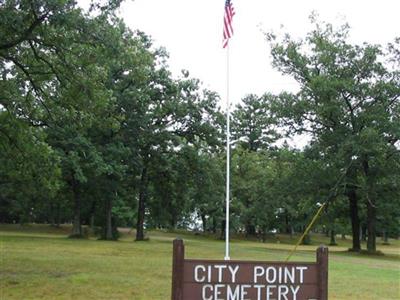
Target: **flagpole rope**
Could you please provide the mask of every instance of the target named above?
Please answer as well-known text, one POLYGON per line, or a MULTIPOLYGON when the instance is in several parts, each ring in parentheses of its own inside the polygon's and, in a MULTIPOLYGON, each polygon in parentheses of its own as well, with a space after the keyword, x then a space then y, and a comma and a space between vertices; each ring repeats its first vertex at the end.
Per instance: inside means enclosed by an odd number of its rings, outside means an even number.
MULTIPOLYGON (((353 163, 353 159, 351 159, 350 162, 335 184, 327 198, 327 199, 321 206, 304 232, 298 241, 295 246, 289 254, 285 261, 286 262, 288 262, 291 257, 310 230, 320 215, 323 209, 331 200, 337 193, 337 189, 339 185, 340 184, 347 173, 349 169, 353 163)), ((354 156, 358 156, 361 150, 359 149, 354 156)))
POLYGON ((309 231, 312 227, 322 211, 325 206, 326 206, 327 202, 323 203, 317 212, 308 226, 301 237, 300 238, 288 256, 285 262, 288 262, 291 257, 298 247, 303 240, 306 235, 307 235, 309 231))

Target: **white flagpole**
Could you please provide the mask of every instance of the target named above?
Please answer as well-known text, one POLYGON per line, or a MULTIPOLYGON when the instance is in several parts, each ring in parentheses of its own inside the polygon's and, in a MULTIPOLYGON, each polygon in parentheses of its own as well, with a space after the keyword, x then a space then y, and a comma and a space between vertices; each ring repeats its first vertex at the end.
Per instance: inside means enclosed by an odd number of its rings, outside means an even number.
POLYGON ((227 108, 226 116, 227 120, 226 143, 227 152, 226 165, 226 209, 225 244, 225 260, 230 260, 229 250, 229 219, 230 197, 230 106, 229 83, 229 42, 226 48, 227 58, 227 70, 226 79, 227 89, 226 93, 227 101, 227 108))

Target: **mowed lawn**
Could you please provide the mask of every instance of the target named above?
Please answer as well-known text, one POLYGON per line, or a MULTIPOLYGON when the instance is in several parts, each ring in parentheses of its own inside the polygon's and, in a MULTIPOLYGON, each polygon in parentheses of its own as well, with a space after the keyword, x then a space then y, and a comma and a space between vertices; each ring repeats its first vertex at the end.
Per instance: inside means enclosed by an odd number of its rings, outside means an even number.
MULTIPOLYGON (((0 271, 0 299, 112 299, 163 300, 170 299, 172 254, 172 241, 177 236, 181 236, 184 240, 186 248, 186 256, 192 258, 201 258, 224 259, 224 242, 211 237, 206 237, 189 233, 171 233, 155 231, 147 233, 151 240, 144 242, 133 242, 133 233, 125 230, 120 241, 116 242, 99 241, 93 238, 85 240, 73 240, 66 238, 69 228, 65 227, 57 229, 44 225, 22 227, 15 225, 0 225, 1 258, 0 271)), ((384 247, 378 239, 379 249, 386 255, 380 256, 369 256, 362 254, 347 253, 346 249, 350 246, 350 241, 338 240, 339 246, 330 247, 329 280, 329 299, 400 299, 400 241, 390 240, 391 244, 384 247)), ((273 238, 266 243, 234 239, 231 245, 231 259, 278 261, 285 260, 296 239, 280 236, 280 242, 273 238)), ((320 244, 328 242, 325 237, 313 236, 313 245, 300 247, 290 261, 315 261, 315 248, 320 244)))

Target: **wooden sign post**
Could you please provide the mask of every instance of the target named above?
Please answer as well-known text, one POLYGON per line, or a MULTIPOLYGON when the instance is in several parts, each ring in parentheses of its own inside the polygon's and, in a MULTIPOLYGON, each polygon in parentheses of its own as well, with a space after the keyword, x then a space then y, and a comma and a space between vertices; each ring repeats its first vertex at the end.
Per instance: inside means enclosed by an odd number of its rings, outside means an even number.
POLYGON ((318 247, 317 252, 316 263, 303 262, 296 262, 292 263, 224 260, 196 260, 184 258, 184 245, 182 240, 176 239, 173 244, 172 300, 328 300, 328 248, 324 246, 318 247))

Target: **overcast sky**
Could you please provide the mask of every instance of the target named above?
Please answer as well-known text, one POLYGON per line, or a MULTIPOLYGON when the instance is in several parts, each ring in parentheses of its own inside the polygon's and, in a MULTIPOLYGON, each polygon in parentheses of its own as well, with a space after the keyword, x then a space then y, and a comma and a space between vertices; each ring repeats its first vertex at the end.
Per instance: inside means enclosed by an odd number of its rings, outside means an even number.
MULTIPOLYGON (((296 90, 297 86, 290 78, 283 77, 276 71, 272 69, 268 45, 261 31, 287 32, 296 37, 303 37, 312 27, 308 18, 312 11, 318 12, 321 20, 339 25, 348 22, 351 27, 351 41, 355 43, 365 42, 384 44, 393 41, 396 36, 400 36, 400 0, 334 0, 281 0, 277 1, 257 0, 232 0, 236 13, 233 22, 235 33, 230 42, 230 78, 231 102, 236 103, 244 96, 249 93, 261 94, 267 91, 275 93, 285 90, 296 90)), ((226 51, 222 49, 222 25, 225 0, 126 0, 119 12, 131 29, 140 29, 153 37, 156 46, 164 46, 170 54, 169 66, 174 75, 178 76, 182 69, 189 70, 192 77, 199 78, 206 87, 216 91, 225 99, 226 91, 226 51)))

